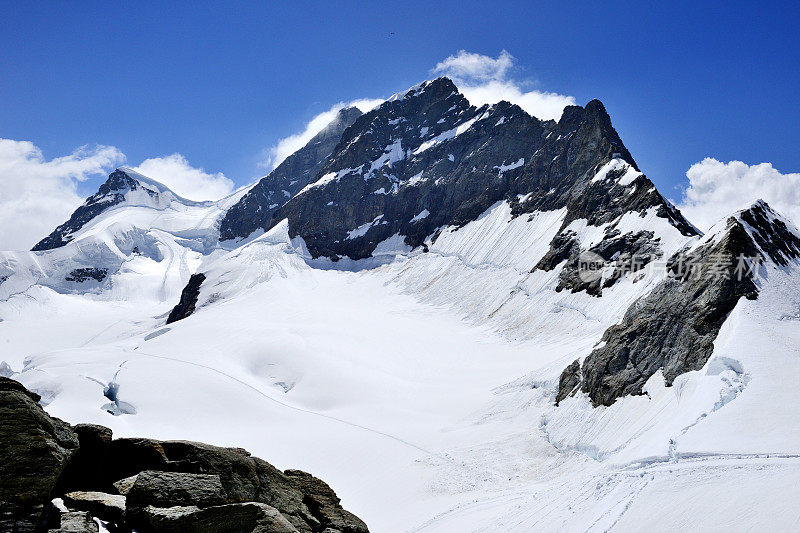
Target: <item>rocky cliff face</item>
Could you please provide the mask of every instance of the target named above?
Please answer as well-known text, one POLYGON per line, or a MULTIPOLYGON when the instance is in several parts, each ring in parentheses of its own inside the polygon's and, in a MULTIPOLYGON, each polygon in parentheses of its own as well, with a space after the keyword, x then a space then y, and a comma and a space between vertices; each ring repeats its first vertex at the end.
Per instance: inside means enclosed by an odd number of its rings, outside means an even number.
POLYGON ((246 237, 260 229, 265 230, 270 228, 275 211, 306 186, 317 174, 333 151, 345 131, 363 113, 353 106, 339 111, 334 120, 315 136, 302 148, 288 157, 268 175, 260 180, 239 202, 230 208, 221 222, 219 239, 224 240, 246 237))
POLYGON ((370 256, 378 244, 394 236, 407 246, 418 247, 447 225, 460 226, 476 218, 499 199, 511 202, 516 216, 535 211, 568 208, 564 225, 583 217, 593 224, 609 222, 628 211, 642 212, 652 207, 688 235, 697 231, 657 192, 650 181, 642 175, 614 129, 601 102, 594 100, 585 107, 568 106, 559 121, 539 121, 508 101, 475 109, 447 77, 421 84, 358 118, 345 132, 332 154, 309 183, 272 214, 271 226, 287 217, 291 236, 302 236, 312 256, 363 258, 370 256), (604 179, 595 179, 600 172, 604 179))
POLYGON ((76 533, 99 531, 93 517, 105 521, 111 531, 170 532, 199 532, 216 531, 278 533, 367 533, 367 525, 340 506, 339 499, 327 484, 310 474, 295 470, 282 471, 242 449, 224 448, 186 441, 160 441, 142 438, 113 439, 110 428, 92 425, 71 426, 47 415, 37 402, 39 398, 14 380, 0 377, 0 505, 0 532, 29 532, 45 530, 76 533), (50 503, 53 497, 60 497, 66 507, 60 509, 50 503))
POLYGON ((610 328, 603 334, 601 346, 590 353, 581 366, 577 360, 566 368, 560 377, 556 403, 578 390, 588 394, 594 405, 609 405, 622 396, 642 393, 642 385, 660 369, 668 386, 681 373, 702 368, 712 355, 714 342, 724 321, 742 297, 753 299, 758 297, 758 287, 754 280, 763 262, 784 265, 800 256, 800 237, 764 202, 759 201, 750 208, 727 220, 724 228, 717 233, 706 236, 697 247, 678 253, 667 262, 669 277, 627 311, 621 323, 610 328))

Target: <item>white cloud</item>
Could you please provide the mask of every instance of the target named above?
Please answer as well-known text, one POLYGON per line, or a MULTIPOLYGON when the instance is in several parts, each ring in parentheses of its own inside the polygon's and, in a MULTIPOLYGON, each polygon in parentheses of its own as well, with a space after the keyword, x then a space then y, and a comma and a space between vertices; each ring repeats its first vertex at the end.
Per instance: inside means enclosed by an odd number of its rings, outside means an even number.
POLYGON ((207 173, 204 169, 192 167, 183 155, 176 153, 166 156, 146 159, 138 167, 134 167, 133 170, 162 183, 179 195, 189 199, 198 201, 205 200, 217 200, 231 193, 234 188, 234 183, 220 172, 214 173, 207 173))
POLYGON ((81 147, 69 155, 46 160, 40 149, 30 142, 7 139, 0 139, 0 250, 24 250, 30 248, 68 218, 84 199, 77 194, 77 183, 95 175, 105 175, 117 165, 124 161, 125 157, 117 148, 108 146, 81 147))
POLYGON ((777 211, 793 221, 796 225, 800 225, 800 173, 781 173, 769 163, 751 165, 738 161, 724 163, 712 158, 705 158, 703 161, 693 164, 686 173, 689 180, 689 186, 684 192, 683 199, 678 206, 688 219, 700 228, 706 230, 715 223, 740 209, 748 208, 756 199, 763 199, 777 211))
POLYGON ((516 62, 515 58, 506 51, 502 51, 497 58, 461 50, 456 55, 450 56, 436 65, 432 71, 435 75, 443 75, 451 78, 461 91, 473 105, 494 104, 504 99, 518 105, 528 113, 540 119, 559 119, 565 106, 575 104, 574 97, 555 93, 524 89, 529 84, 517 80, 512 77, 516 62))
POLYGON ((480 54, 467 52, 461 49, 456 55, 452 55, 440 62, 434 67, 433 72, 457 79, 481 81, 486 82, 499 79, 506 79, 516 60, 504 49, 496 59, 480 54))
POLYGON ((357 107, 363 112, 367 112, 382 103, 384 99, 359 99, 347 103, 343 102, 337 103, 328 110, 317 115, 308 122, 302 132, 283 138, 274 146, 268 149, 260 166, 271 170, 275 168, 290 155, 304 146, 327 125, 334 120, 338 111, 346 107, 357 107))

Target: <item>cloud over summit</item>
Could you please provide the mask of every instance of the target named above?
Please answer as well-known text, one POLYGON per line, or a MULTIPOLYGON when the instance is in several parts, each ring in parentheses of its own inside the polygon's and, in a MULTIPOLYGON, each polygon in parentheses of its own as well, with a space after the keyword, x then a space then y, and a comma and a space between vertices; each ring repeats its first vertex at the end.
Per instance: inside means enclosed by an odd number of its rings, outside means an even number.
POLYGON ((716 222, 740 209, 748 208, 756 199, 763 199, 781 214, 791 219, 796 225, 800 225, 800 173, 782 173, 769 163, 749 165, 741 161, 732 161, 725 163, 710 157, 692 165, 686 173, 689 183, 678 206, 688 219, 705 231, 716 222))
MULTIPOLYGON (((575 98, 568 96, 535 90, 526 90, 527 82, 516 80, 512 75, 516 68, 516 59, 504 49, 496 58, 462 50, 437 63, 430 72, 435 76, 446 76, 452 79, 463 93, 473 105, 493 104, 505 99, 518 105, 530 114, 541 119, 559 119, 566 105, 575 105, 575 98)), ((355 106, 365 113, 383 103, 383 98, 362 98, 353 101, 337 103, 327 110, 314 116, 304 127, 302 131, 281 139, 274 145, 266 149, 261 159, 260 167, 271 171, 290 155, 301 148, 335 118, 337 112, 344 107, 355 106)))
POLYGON ((463 93, 473 105, 493 104, 505 100, 518 105, 531 115, 544 120, 551 119, 558 120, 567 105, 576 105, 574 97, 551 92, 545 92, 533 89, 527 90, 528 83, 516 79, 513 75, 516 69, 516 59, 504 49, 495 59, 489 56, 460 50, 457 54, 449 56, 434 67, 431 72, 436 75, 443 75, 452 79, 463 93))
POLYGON ((77 193, 77 183, 98 175, 102 176, 125 160, 125 155, 113 146, 84 146, 76 149, 69 155, 46 159, 41 150, 31 142, 0 138, 0 229, 0 250, 27 250, 69 217, 72 211, 84 201, 77 193))
POLYGON ((217 200, 231 193, 234 188, 234 183, 220 172, 208 173, 204 169, 191 166, 185 157, 177 152, 166 156, 146 159, 138 166, 132 169, 166 185, 176 193, 186 198, 199 201, 206 200, 217 200))

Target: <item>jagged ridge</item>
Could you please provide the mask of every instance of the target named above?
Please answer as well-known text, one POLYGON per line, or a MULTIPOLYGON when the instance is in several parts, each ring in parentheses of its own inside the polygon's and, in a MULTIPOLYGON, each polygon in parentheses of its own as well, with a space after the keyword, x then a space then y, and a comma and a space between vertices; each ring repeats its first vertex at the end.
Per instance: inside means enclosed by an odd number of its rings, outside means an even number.
POLYGON ((230 208, 222 220, 220 227, 220 240, 225 240, 246 237, 259 229, 266 230, 271 227, 272 216, 276 209, 301 190, 314 178, 341 138, 343 133, 362 113, 358 108, 349 107, 340 110, 334 120, 315 136, 303 147, 288 157, 269 174, 263 178, 234 205, 230 208))
POLYGON ((368 258, 379 243, 397 234, 406 245, 417 248, 444 226, 467 224, 500 199, 512 203, 515 214, 569 207, 564 226, 581 217, 593 224, 608 223, 627 211, 643 211, 653 207, 686 235, 696 234, 696 230, 656 191, 651 182, 641 175, 623 186, 615 180, 591 182, 597 171, 614 157, 638 173, 637 165, 614 129, 602 104, 595 99, 585 107, 569 106, 559 121, 539 121, 508 101, 475 109, 448 78, 440 78, 420 85, 358 118, 344 133, 333 154, 308 185, 273 214, 271 226, 287 217, 292 237, 302 236, 312 256, 368 258))
POLYGON ((758 287, 754 280, 761 261, 766 261, 785 266, 790 261, 800 257, 800 236, 762 200, 751 207, 726 220, 724 228, 706 236, 697 247, 676 253, 667 263, 669 277, 627 311, 621 324, 610 327, 602 336, 602 346, 591 352, 581 366, 577 360, 565 369, 559 381, 556 404, 579 389, 589 395, 594 405, 609 405, 622 396, 642 393, 642 386, 660 369, 668 386, 683 372, 701 369, 712 355, 714 342, 724 321, 742 297, 754 300, 758 295, 758 287))

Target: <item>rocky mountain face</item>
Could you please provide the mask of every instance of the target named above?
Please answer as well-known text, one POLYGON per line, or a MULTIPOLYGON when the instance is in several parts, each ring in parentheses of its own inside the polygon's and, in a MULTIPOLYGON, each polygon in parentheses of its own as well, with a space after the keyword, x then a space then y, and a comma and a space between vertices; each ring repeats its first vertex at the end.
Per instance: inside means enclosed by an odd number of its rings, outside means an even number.
POLYGON ((501 199, 512 202, 515 215, 567 207, 564 225, 583 217, 591 224, 608 223, 624 213, 653 208, 688 235, 697 231, 657 192, 650 181, 642 175, 614 129, 601 102, 594 100, 585 107, 567 106, 560 121, 539 121, 508 101, 475 109, 447 77, 421 84, 358 118, 343 134, 332 154, 309 183, 273 213, 269 227, 287 217, 292 237, 302 236, 312 256, 368 258, 379 244, 395 235, 406 245, 417 248, 444 226, 466 224, 501 199))
MULTIPOLYGON (((99 188, 98 192, 86 199, 83 205, 78 208, 65 223, 59 226, 48 236, 43 239, 32 248, 33 251, 41 251, 61 247, 71 241, 74 234, 78 231, 88 222, 104 211, 123 202, 128 191, 137 190, 141 187, 140 182, 121 169, 117 169, 110 175, 105 183, 99 188)), ((156 192, 146 188, 147 193, 155 196, 156 192)))
POLYGON ((224 240, 246 237, 259 229, 266 230, 272 226, 272 218, 275 211, 306 186, 317 174, 333 151, 345 131, 362 113, 358 108, 349 107, 340 110, 334 120, 315 136, 303 147, 288 157, 268 175, 260 180, 239 202, 230 208, 221 222, 219 239, 224 240))
POLYGON ((71 216, 68 221, 58 227, 49 235, 43 239, 33 247, 31 251, 43 251, 61 247, 72 241, 75 234, 93 219, 102 213, 126 201, 143 205, 164 206, 174 198, 187 205, 202 205, 202 202, 195 202, 182 198, 161 184, 125 167, 121 167, 111 173, 105 183, 100 186, 98 192, 88 198, 71 216))
MULTIPOLYGON (((364 259, 376 253, 421 247, 425 252, 445 227, 459 228, 476 219, 498 202, 508 202, 513 217, 532 217, 535 213, 563 211, 560 226, 546 252, 530 270, 558 271, 557 291, 583 292, 596 298, 619 280, 665 258, 664 247, 652 229, 621 223, 629 214, 658 217, 687 238, 701 235, 640 171, 613 126, 603 104, 594 99, 584 107, 568 106, 558 121, 541 121, 509 102, 473 107, 449 79, 438 77, 395 96, 366 114, 354 108, 341 109, 333 122, 228 208, 219 226, 219 240, 246 238, 256 231, 272 229, 287 219, 289 237, 299 237, 312 257, 364 259), (601 229, 602 236, 585 246, 573 223, 601 229), (587 262, 603 276, 584 276, 587 262)), ((741 296, 753 297, 758 292, 751 278, 736 279, 731 275, 686 277, 677 267, 691 261, 701 273, 721 268, 708 257, 725 258, 729 275, 733 258, 751 253, 779 264, 797 253, 796 235, 765 204, 759 203, 732 220, 723 237, 668 258, 669 278, 628 310, 622 323, 607 330, 600 346, 581 363, 571 364, 561 377, 557 402, 577 390, 586 391, 596 405, 608 405, 624 394, 639 394, 645 381, 661 368, 668 385, 680 373, 701 367, 707 361, 722 322, 741 296)), ((33 249, 45 250, 64 245, 92 218, 139 192, 156 200, 167 193, 132 171, 120 169, 62 225, 33 249)), ((193 313, 205 274, 194 273, 167 321, 181 320, 193 313)), ((102 281, 108 272, 87 267, 68 272, 68 279, 102 281)))
POLYGON ((188 441, 161 441, 143 438, 113 439, 111 430, 101 426, 80 424, 73 427, 46 414, 38 403, 39 397, 14 380, 0 377, 0 484, 0 531, 12 533, 43 531, 78 533, 98 532, 97 517, 113 531, 170 532, 205 532, 209 531, 277 533, 367 533, 367 527, 361 520, 341 507, 337 496, 327 484, 310 474, 295 470, 282 471, 242 449, 217 447, 188 441), (62 503, 52 504, 52 498, 61 498, 62 503))
POLYGON ((790 260, 800 257, 800 238, 766 203, 759 201, 750 208, 727 220, 725 227, 716 233, 708 235, 695 247, 678 252, 667 263, 669 277, 627 311, 621 323, 610 327, 603 335, 601 345, 588 355, 582 365, 576 361, 566 368, 560 378, 556 401, 561 401, 578 390, 587 393, 595 405, 610 405, 622 396, 641 393, 644 383, 658 371, 662 371, 666 384, 670 385, 679 374, 702 368, 713 353, 713 344, 724 321, 742 297, 753 299, 758 298, 758 288, 755 279, 764 262, 785 266, 790 260))

